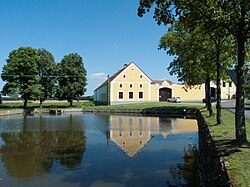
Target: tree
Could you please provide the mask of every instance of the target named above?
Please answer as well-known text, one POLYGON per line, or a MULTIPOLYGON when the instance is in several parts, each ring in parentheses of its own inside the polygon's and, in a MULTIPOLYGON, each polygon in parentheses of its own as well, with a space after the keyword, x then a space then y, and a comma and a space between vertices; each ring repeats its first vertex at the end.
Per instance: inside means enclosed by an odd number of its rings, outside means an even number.
POLYGON ((36 64, 38 59, 37 58, 37 51, 34 49, 30 47, 20 47, 19 49, 11 51, 7 60, 6 59, 7 63, 3 68, 1 77, 3 81, 7 81, 3 88, 2 93, 3 95, 14 94, 19 94, 24 100, 24 107, 26 110, 28 100, 33 99, 31 100, 35 100, 39 98, 41 94, 41 84, 39 84, 39 80, 38 71, 36 64))
POLYGON ((38 58, 37 65, 39 77, 40 77, 39 83, 41 84, 42 88, 42 93, 40 97, 40 107, 42 107, 42 102, 46 100, 49 97, 53 97, 55 93, 56 89, 56 85, 57 77, 56 78, 57 72, 57 65, 55 62, 53 55, 48 51, 44 49, 39 49, 37 50, 38 58))
POLYGON ((138 9, 138 15, 141 16, 147 12, 154 6, 154 18, 158 24, 162 23, 166 25, 171 24, 176 20, 204 20, 208 23, 207 28, 211 27, 218 29, 226 29, 234 38, 237 49, 237 63, 235 67, 237 78, 236 105, 235 120, 236 133, 235 133, 237 141, 242 144, 247 142, 246 132, 245 125, 244 102, 244 93, 245 59, 245 55, 246 45, 249 41, 250 35, 250 5, 249 0, 227 0, 223 1, 217 0, 188 0, 190 1, 182 0, 140 0, 140 5, 138 9))
POLYGON ((59 77, 58 79, 59 85, 57 93, 57 97, 61 100, 66 100, 69 102, 71 107, 74 99, 77 99, 84 94, 86 90, 85 86, 87 85, 86 70, 84 67, 83 61, 81 56, 75 53, 71 53, 71 54, 64 56, 64 57, 59 65, 59 77))
POLYGON ((210 83, 214 76, 215 65, 210 57, 211 55, 211 42, 203 36, 197 34, 198 29, 192 32, 185 30, 182 24, 176 22, 161 39, 160 42, 160 48, 167 50, 167 54, 175 56, 175 58, 170 64, 167 70, 170 70, 170 74, 176 74, 180 82, 185 82, 187 86, 192 87, 201 84, 205 82, 206 98, 206 106, 211 116, 213 113, 211 103, 210 83))

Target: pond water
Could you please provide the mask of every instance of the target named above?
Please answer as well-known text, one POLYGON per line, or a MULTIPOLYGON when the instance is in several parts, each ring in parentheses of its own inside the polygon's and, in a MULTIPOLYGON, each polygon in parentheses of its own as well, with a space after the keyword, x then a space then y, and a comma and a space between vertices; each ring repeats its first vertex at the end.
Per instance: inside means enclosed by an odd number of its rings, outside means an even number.
POLYGON ((163 116, 156 116, 152 117, 146 116, 117 115, 101 114, 67 114, 58 116, 49 115, 35 116, 21 116, 1 118, 0 123, 0 186, 47 186, 58 186, 62 187, 66 186, 115 187, 142 187, 147 186, 151 187, 170 186, 197 186, 197 150, 198 144, 197 121, 192 119, 170 118, 163 116))

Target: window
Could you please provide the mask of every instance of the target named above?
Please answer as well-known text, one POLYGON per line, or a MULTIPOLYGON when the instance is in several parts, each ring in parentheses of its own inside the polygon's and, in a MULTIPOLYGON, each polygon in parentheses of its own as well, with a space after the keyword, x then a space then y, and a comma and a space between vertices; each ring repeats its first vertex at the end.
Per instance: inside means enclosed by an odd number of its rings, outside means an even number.
POLYGON ((123 75, 123 78, 126 78, 126 75, 123 75))
POLYGON ((129 99, 133 99, 133 92, 129 92, 129 99))
POLYGON ((226 82, 223 81, 223 87, 226 87, 226 82))
POLYGON ((139 92, 139 99, 143 99, 143 92, 139 92))
POLYGON ((130 84, 130 88, 132 88, 132 84, 130 84))
POLYGON ((142 88, 142 84, 140 84, 140 88, 142 88))
POLYGON ((120 88, 122 88, 122 84, 120 84, 120 88))
POLYGON ((140 75, 140 78, 142 78, 142 75, 140 75))
POLYGON ((229 87, 232 87, 232 82, 229 82, 229 87))
POLYGON ((123 92, 119 92, 119 99, 123 99, 123 92))

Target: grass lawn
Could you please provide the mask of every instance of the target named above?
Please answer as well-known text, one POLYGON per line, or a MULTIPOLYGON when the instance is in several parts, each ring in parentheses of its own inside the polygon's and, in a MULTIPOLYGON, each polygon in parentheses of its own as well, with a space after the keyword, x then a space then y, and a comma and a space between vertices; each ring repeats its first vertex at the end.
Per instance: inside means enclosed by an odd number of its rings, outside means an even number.
MULTIPOLYGON (((178 103, 160 102, 144 103, 132 104, 114 105, 110 106, 104 105, 96 105, 92 102, 81 101, 77 102, 73 102, 73 108, 108 108, 127 109, 142 109, 146 108, 163 107, 175 107, 173 108, 180 107, 197 107, 197 105, 191 105, 188 103, 178 103)), ((70 108, 69 103, 69 102, 44 102, 43 105, 43 109, 48 109, 52 106, 56 106, 58 108, 70 108)), ((14 103, 4 103, 0 105, 0 110, 19 109, 23 109, 23 103, 21 102, 18 102, 14 103)), ((39 109, 40 108, 38 102, 28 102, 27 107, 30 108, 35 108, 39 109)), ((200 105, 198 105, 198 107, 202 106, 202 104, 200 105)))
POLYGON ((245 102, 245 105, 249 107, 250 103, 250 100, 249 100, 245 102))
POLYGON ((117 105, 107 106, 103 105, 93 107, 95 108, 109 108, 116 109, 114 108, 121 109, 137 109, 154 108, 158 108, 171 107, 175 108, 178 107, 199 108, 203 107, 203 105, 202 103, 198 105, 193 104, 193 105, 189 103, 178 103, 160 102, 152 102, 148 103, 139 103, 129 104, 117 105))
MULTIPOLYGON (((67 101, 63 102, 44 102, 42 106, 43 109, 48 109, 52 107, 50 106, 56 106, 58 108, 71 108, 69 102, 65 102, 67 101)), ((14 103, 14 102, 12 103, 2 103, 0 106, 0 110, 6 110, 19 109, 23 109, 23 104, 22 102, 18 102, 14 103)), ((80 101, 78 102, 73 102, 73 108, 93 107, 94 106, 95 106, 93 102, 80 101)), ((28 102, 27 107, 28 108, 35 108, 39 109, 40 107, 39 103, 37 102, 28 102)))

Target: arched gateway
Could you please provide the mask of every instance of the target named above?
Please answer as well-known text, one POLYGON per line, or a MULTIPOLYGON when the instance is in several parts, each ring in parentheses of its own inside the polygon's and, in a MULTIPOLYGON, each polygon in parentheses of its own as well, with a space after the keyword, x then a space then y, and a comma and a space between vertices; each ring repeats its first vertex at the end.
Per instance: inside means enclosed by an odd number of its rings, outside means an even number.
POLYGON ((167 87, 159 89, 159 101, 167 101, 167 99, 172 97, 172 89, 170 88, 165 88, 167 87))

